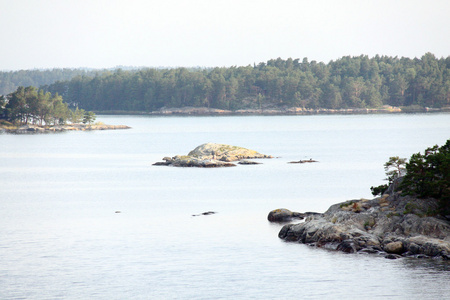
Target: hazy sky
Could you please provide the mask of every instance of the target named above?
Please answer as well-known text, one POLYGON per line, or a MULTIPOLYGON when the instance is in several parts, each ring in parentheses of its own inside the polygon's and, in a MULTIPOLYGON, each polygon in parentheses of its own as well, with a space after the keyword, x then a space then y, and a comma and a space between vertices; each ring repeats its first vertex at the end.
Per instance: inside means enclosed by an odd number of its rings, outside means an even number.
POLYGON ((358 0, 257 0, 157 0, 0 0, 0 25, 1 31, 0 70, 15 70, 19 69, 77 67, 108 68, 120 65, 127 66, 239 66, 262 62, 279 57, 285 59, 289 57, 327 62, 344 56, 366 54, 372 57, 377 54, 393 56, 420 57, 427 52, 433 52, 438 58, 450 56, 450 0, 378 0, 374 1, 358 0))

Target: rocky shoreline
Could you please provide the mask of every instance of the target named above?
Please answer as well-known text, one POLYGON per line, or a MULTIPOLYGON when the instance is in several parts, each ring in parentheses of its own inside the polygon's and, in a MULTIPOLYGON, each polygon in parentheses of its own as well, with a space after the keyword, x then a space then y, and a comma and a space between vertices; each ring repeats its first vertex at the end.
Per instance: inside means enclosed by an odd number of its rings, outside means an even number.
POLYGON ((395 259, 403 257, 430 258, 450 260, 450 217, 436 215, 439 202, 435 199, 420 199, 410 196, 402 196, 400 191, 396 190, 398 182, 390 186, 389 190, 383 196, 370 200, 366 199, 352 200, 332 205, 324 214, 314 213, 300 213, 292 212, 286 209, 280 209, 270 212, 268 218, 272 222, 291 222, 296 219, 306 218, 304 222, 286 224, 281 228, 278 237, 288 242, 296 242, 313 246, 350 253, 372 253, 381 255, 389 259, 395 259))
POLYGON ((274 107, 252 108, 233 110, 219 109, 204 107, 192 107, 170 108, 164 107, 158 110, 149 112, 129 111, 102 111, 96 113, 107 114, 127 114, 150 115, 163 116, 180 115, 184 116, 189 115, 195 116, 212 115, 277 115, 300 115, 331 114, 383 114, 387 113, 434 112, 449 112, 450 108, 443 108, 439 109, 435 108, 402 108, 385 105, 381 108, 359 108, 337 109, 328 109, 322 108, 316 109, 296 107, 274 107))
POLYGON ((46 133, 54 132, 75 131, 81 131, 104 130, 111 130, 126 129, 130 129, 131 127, 124 125, 111 125, 99 124, 95 125, 77 124, 72 124, 68 125, 47 126, 31 125, 25 125, 17 127, 0 127, 0 133, 23 134, 46 133))

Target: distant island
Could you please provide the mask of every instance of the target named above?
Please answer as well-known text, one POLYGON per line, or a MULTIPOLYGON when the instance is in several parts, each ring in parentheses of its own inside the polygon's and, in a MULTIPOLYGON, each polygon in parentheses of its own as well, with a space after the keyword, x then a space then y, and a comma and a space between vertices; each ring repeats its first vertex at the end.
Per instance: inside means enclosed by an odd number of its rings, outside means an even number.
POLYGON ((70 109, 68 104, 64 102, 61 96, 40 90, 30 86, 31 87, 20 87, 14 92, 4 97, 0 97, 0 132, 15 133, 35 133, 54 132, 70 130, 96 130, 119 129, 126 129, 130 127, 123 125, 106 125, 102 123, 93 124, 96 118, 95 113, 78 108, 70 109))
POLYGON ((5 72, 0 72, 0 93, 6 96, 17 88, 17 84, 24 86, 31 84, 46 92, 61 96, 70 108, 78 107, 99 113, 146 114, 157 114, 161 115, 176 114, 194 115, 203 114, 287 114, 344 113, 408 112, 427 111, 450 111, 450 57, 437 58, 430 52, 419 58, 394 57, 377 55, 370 58, 366 55, 348 56, 326 63, 307 59, 278 58, 252 65, 214 68, 145 68, 130 70, 56 70, 5 72))

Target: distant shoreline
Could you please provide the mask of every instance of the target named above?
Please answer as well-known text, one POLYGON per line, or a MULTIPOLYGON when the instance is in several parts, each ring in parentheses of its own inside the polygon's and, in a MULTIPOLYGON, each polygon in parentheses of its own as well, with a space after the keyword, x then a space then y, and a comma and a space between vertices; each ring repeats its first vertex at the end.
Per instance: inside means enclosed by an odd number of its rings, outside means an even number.
POLYGON ((161 108, 160 110, 150 112, 136 111, 122 111, 118 110, 108 111, 95 111, 96 114, 113 115, 113 114, 122 115, 143 115, 166 116, 230 116, 273 115, 330 115, 367 114, 418 113, 450 112, 450 107, 440 108, 426 108, 414 109, 386 106, 378 109, 366 108, 344 109, 306 109, 294 107, 290 108, 278 108, 256 109, 226 110, 212 108, 202 107, 165 108, 161 108))

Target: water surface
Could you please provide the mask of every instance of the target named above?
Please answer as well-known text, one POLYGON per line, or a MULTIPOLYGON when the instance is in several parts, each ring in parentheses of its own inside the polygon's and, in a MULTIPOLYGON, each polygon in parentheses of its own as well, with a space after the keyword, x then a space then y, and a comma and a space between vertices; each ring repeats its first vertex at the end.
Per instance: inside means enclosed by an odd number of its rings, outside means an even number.
POLYGON ((384 183, 383 164, 392 156, 407 157, 435 144, 443 145, 450 136, 450 114, 413 114, 405 115, 190 117, 100 116, 96 120, 109 124, 125 124, 134 128, 127 130, 27 135, 0 135, 0 299, 184 299, 188 298, 205 299, 238 298, 242 299, 347 298, 442 299, 450 294, 450 267, 447 261, 403 259, 393 261, 372 255, 349 255, 282 241, 276 237, 281 226, 268 223, 266 218, 270 210, 283 207, 298 211, 324 211, 332 204, 350 199, 371 198, 370 186, 384 183), (204 142, 226 143, 254 149, 278 158, 259 161, 264 164, 215 169, 156 167, 151 164, 167 156, 186 153, 204 142), (312 164, 287 164, 291 161, 311 158, 320 162, 312 164), (215 215, 192 217, 206 211, 217 211, 215 215))

